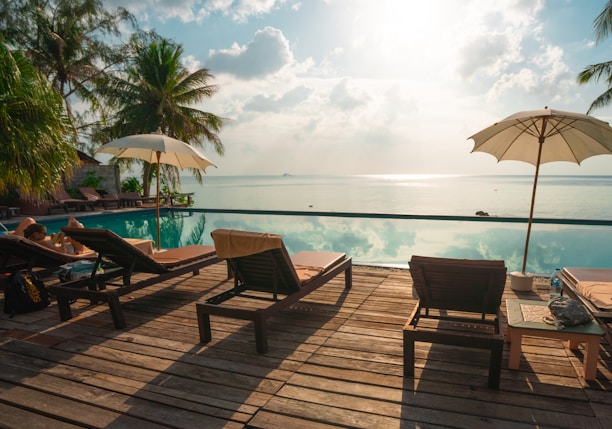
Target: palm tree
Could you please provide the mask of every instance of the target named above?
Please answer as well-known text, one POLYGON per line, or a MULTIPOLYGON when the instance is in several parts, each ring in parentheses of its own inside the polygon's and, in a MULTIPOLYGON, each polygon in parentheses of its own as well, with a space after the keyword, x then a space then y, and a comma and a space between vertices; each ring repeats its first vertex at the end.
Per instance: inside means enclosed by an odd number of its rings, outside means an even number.
MULTIPOLYGON (((221 130, 224 120, 216 115, 196 109, 193 105, 212 96, 217 90, 217 86, 207 84, 213 77, 206 68, 190 73, 180 62, 183 51, 182 46, 152 33, 139 33, 132 40, 133 55, 127 69, 124 73, 106 77, 99 82, 98 92, 105 101, 105 106, 112 111, 108 114, 110 126, 102 127, 96 138, 100 143, 128 135, 154 132, 159 129, 165 134, 196 146, 203 147, 203 139, 212 144, 216 152, 222 155, 224 150, 223 145, 217 133, 221 130)), ((164 166, 166 184, 179 184, 178 171, 175 167, 164 166)), ((146 196, 150 193, 151 165, 144 162, 143 175, 143 187, 146 196)), ((202 182, 201 171, 193 168, 192 173, 201 184, 202 182)))
POLYGON ((56 187, 64 177, 71 174, 73 166, 78 164, 77 153, 67 137, 71 129, 62 98, 24 55, 21 51, 12 52, 4 42, 0 42, 0 110, 0 192, 4 192, 17 188, 25 194, 34 197, 45 197, 48 190, 56 187))
MULTIPOLYGON (((598 96, 591 104, 587 112, 588 113, 595 109, 604 107, 610 104, 612 100, 612 61, 608 61, 589 66, 579 73, 577 80, 579 84, 585 84, 592 81, 598 82, 602 77, 606 81, 608 88, 605 92, 598 96)), ((594 26, 597 44, 607 38, 612 30, 612 0, 609 0, 602 11, 597 17, 594 22, 594 26)))
POLYGON ((74 123, 76 118, 71 109, 69 101, 73 96, 89 102, 93 107, 97 107, 96 95, 92 91, 94 79, 103 74, 113 65, 124 61, 125 50, 119 49, 110 45, 107 39, 120 37, 119 26, 122 22, 134 23, 133 16, 121 7, 112 12, 107 11, 100 0, 12 0, 0 2, 0 29, 9 41, 23 51, 33 64, 43 73, 66 102, 67 112, 74 123))

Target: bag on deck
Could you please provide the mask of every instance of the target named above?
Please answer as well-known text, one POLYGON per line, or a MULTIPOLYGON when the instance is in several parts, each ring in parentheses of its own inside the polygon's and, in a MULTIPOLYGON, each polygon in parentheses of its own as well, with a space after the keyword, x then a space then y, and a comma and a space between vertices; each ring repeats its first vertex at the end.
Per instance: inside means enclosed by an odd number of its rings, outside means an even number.
MULTIPOLYGON (((57 273, 60 280, 63 283, 84 278, 87 278, 91 276, 95 264, 93 261, 83 260, 66 264, 61 266, 61 269, 57 273)), ((103 267, 99 266, 96 271, 96 276, 104 273, 103 267)))
POLYGON ((18 271, 12 275, 6 285, 4 292, 4 312, 11 315, 12 318, 16 314, 32 312, 46 308, 50 303, 49 294, 44 284, 38 275, 28 270, 18 271))
POLYGON ((567 327, 580 325, 588 323, 592 321, 592 316, 582 304, 575 300, 565 297, 559 297, 552 300, 548 305, 551 315, 545 318, 545 323, 554 324, 560 329, 567 327))

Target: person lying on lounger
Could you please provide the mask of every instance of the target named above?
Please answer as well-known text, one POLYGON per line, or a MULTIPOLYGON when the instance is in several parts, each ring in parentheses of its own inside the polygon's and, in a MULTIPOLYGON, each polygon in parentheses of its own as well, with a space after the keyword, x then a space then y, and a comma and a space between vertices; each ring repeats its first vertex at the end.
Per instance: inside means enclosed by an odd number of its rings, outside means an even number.
POLYGON ((47 238, 47 230, 44 225, 37 223, 32 223, 24 231, 24 237, 38 244, 56 251, 60 253, 66 253, 66 245, 63 232, 53 236, 50 241, 47 238))
MULTIPOLYGON (((61 253, 69 253, 82 254, 89 250, 82 244, 77 241, 72 239, 69 237, 64 237, 62 232, 61 241, 64 242, 64 251, 61 253), (70 249, 71 245, 73 249, 70 249), (66 244, 70 246, 65 246, 66 244)), ((25 233, 26 229, 32 225, 37 223, 33 218, 27 217, 21 221, 12 234, 27 237, 25 233)), ((67 224, 68 227, 84 228, 83 224, 74 217, 70 217, 67 224)), ((51 234, 51 242, 46 244, 44 246, 49 247, 47 244, 51 244, 55 239, 59 243, 60 238, 56 239, 55 234, 51 234)), ((37 232, 42 232, 40 227, 33 227, 35 235, 38 236, 37 232)), ((59 246, 55 246, 54 250, 58 250, 59 246)), ((45 230, 45 237, 46 235, 46 228, 45 230)))

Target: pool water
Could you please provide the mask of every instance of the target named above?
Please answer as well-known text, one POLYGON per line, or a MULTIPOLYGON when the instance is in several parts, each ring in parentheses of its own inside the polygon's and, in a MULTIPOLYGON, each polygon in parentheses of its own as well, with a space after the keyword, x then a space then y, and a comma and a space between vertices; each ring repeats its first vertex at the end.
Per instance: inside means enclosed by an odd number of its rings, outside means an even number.
MULTIPOLYGON (((196 209, 177 210, 163 208, 161 212, 161 247, 168 249, 193 244, 213 244, 210 232, 218 228, 229 228, 282 234, 285 245, 290 254, 304 250, 343 252, 352 257, 353 263, 405 267, 412 255, 437 256, 441 257, 504 260, 509 271, 521 270, 526 228, 524 223, 511 223, 496 221, 495 217, 477 222, 454 220, 380 218, 374 215, 357 217, 312 215, 281 213, 268 214, 219 212, 196 209)), ((538 274, 550 274, 556 267, 609 267, 609 248, 612 241, 612 227, 603 225, 533 224, 527 263, 527 271, 538 274)), ((157 240, 155 209, 75 216, 88 228, 110 229, 122 237, 157 240)), ((43 221, 49 233, 57 232, 67 224, 68 216, 62 219, 43 221)))
MULTIPOLYGON (((156 218, 155 210, 142 210, 79 216, 74 216, 87 228, 108 229, 125 238, 152 239, 157 245, 156 218)), ((162 248, 176 248, 191 244, 213 244, 209 233, 204 234, 205 224, 205 214, 186 211, 166 210, 162 209, 160 213, 160 232, 162 248)), ((67 225, 68 217, 49 220, 40 220, 47 228, 48 233, 59 232, 61 228, 67 225)))

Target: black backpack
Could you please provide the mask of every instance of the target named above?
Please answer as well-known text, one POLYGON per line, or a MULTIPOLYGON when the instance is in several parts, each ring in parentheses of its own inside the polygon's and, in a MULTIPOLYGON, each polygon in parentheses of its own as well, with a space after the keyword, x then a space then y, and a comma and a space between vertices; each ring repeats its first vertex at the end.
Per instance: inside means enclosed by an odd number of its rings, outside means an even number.
POLYGON ((50 303, 49 294, 43 282, 37 274, 29 270, 24 270, 13 273, 6 285, 4 292, 4 312, 11 315, 12 318, 16 314, 32 312, 46 308, 50 303))

